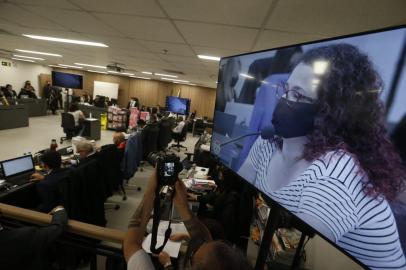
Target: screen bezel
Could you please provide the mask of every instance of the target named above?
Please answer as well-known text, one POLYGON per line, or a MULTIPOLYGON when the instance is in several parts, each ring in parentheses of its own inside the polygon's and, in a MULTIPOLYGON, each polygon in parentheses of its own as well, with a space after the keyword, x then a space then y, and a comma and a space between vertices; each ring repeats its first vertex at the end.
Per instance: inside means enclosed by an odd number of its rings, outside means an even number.
MULTIPOLYGON (((210 154, 212 158, 233 172, 233 174, 239 177, 244 180, 244 182, 248 184, 257 191, 260 192, 267 202, 272 204, 270 207, 272 212, 272 205, 277 205, 277 207, 280 207, 292 215, 296 219, 303 223, 307 227, 315 232, 316 234, 329 243, 341 252, 348 257, 354 262, 365 269, 370 269, 360 261, 359 261, 348 252, 326 237, 318 231, 312 226, 301 219, 282 205, 277 202, 267 195, 228 166, 222 162, 220 156, 214 154, 212 150, 213 148, 213 140, 211 140, 210 147, 210 154)), ((401 25, 393 26, 388 27, 349 34, 322 39, 299 43, 292 44, 253 52, 245 53, 223 57, 222 56, 219 62, 219 71, 221 62, 227 59, 248 55, 256 54, 278 50, 288 48, 318 43, 347 38, 389 31, 396 30, 404 28, 406 29, 406 24, 401 25)), ((220 71, 218 73, 217 85, 216 92, 216 98, 220 85, 220 71)), ((213 121, 213 128, 215 124, 216 114, 216 109, 214 106, 213 121)), ((271 218, 271 212, 269 216, 271 218)))
POLYGON ((58 71, 52 70, 51 76, 52 80, 52 84, 55 86, 64 88, 77 89, 83 89, 83 75, 71 73, 62 72, 58 71), (58 74, 56 73, 60 74, 71 75, 80 77, 80 88, 67 87, 65 86, 54 84, 54 74, 58 74))
POLYGON ((4 160, 0 162, 1 166, 2 173, 4 177, 6 180, 12 178, 26 173, 35 171, 35 164, 32 155, 26 155, 22 156, 6 160, 4 160), (27 157, 31 157, 31 161, 33 165, 33 168, 28 170, 26 170, 16 174, 14 174, 11 176, 6 176, 5 173, 3 163, 9 162, 12 161, 19 159, 25 158, 27 157))

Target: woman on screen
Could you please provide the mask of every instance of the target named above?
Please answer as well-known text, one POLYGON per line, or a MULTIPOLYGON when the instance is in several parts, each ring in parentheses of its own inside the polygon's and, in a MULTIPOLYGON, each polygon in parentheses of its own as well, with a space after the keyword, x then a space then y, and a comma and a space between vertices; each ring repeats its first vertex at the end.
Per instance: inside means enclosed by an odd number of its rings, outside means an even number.
POLYGON ((292 72, 286 84, 281 85, 277 90, 281 98, 274 111, 272 121, 276 134, 280 139, 276 141, 257 139, 239 171, 242 176, 268 195, 367 266, 373 269, 406 269, 405 257, 400 244, 395 220, 387 200, 394 199, 404 186, 405 171, 397 154, 386 136, 383 107, 379 99, 379 93, 383 83, 367 56, 350 44, 337 44, 313 49, 305 53, 299 63, 292 72))

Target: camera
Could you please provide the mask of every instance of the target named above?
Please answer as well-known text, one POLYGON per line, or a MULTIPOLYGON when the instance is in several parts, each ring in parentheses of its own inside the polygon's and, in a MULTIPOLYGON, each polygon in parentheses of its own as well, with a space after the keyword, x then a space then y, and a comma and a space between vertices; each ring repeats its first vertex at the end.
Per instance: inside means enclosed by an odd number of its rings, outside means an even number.
POLYGON ((172 153, 168 154, 163 152, 153 152, 148 155, 148 161, 157 168, 158 180, 158 186, 173 186, 178 179, 178 174, 182 171, 183 167, 179 157, 172 153))

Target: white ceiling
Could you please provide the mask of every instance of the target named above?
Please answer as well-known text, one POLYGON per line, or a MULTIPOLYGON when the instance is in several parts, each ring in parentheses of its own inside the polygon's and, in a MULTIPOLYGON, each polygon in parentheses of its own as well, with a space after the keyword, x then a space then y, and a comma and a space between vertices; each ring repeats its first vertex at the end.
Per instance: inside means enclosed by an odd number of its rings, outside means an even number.
POLYGON ((63 58, 46 57, 44 64, 71 64, 78 62, 99 65, 104 65, 114 62, 123 63, 126 68, 134 70, 166 73, 164 69, 183 72, 179 79, 188 80, 203 86, 216 87, 218 63, 198 59, 197 54, 220 56, 226 56, 341 35, 406 23, 406 0, 400 0, 230 0, 61 0, 0 0, 0 49, 9 57, 15 49, 35 50, 62 54, 63 58), (37 41, 22 36, 23 33, 101 42, 107 44, 109 48, 102 48, 37 41))

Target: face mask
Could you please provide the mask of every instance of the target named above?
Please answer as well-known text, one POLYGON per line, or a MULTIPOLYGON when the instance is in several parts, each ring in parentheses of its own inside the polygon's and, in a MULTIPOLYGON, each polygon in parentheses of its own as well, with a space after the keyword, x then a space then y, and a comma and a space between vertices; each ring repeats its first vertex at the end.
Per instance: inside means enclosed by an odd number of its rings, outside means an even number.
POLYGON ((285 98, 281 98, 276 107, 273 113, 272 123, 275 130, 275 134, 280 136, 284 138, 290 138, 304 136, 308 134, 312 131, 314 123, 314 119, 316 114, 316 105, 307 103, 299 102, 292 102, 292 105, 287 103, 287 101, 285 98))

